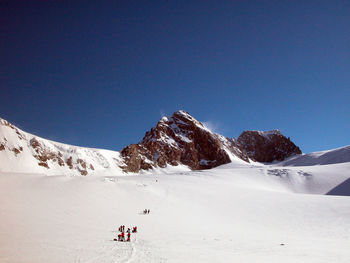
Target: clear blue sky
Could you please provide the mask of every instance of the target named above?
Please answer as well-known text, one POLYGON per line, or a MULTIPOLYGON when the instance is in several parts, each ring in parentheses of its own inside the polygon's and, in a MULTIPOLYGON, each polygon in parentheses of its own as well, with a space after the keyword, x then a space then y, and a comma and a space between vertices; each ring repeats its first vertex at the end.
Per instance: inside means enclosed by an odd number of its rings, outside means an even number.
POLYGON ((147 130, 154 126, 163 114, 168 115, 179 109, 187 111, 200 121, 208 122, 217 132, 229 137, 238 137, 243 130, 262 130, 279 129, 306 152, 329 149, 350 144, 350 1, 186 1, 1 1, 0 84, 1 89, 0 115, 24 130, 49 139, 76 145, 119 150, 128 144, 140 141, 147 130))

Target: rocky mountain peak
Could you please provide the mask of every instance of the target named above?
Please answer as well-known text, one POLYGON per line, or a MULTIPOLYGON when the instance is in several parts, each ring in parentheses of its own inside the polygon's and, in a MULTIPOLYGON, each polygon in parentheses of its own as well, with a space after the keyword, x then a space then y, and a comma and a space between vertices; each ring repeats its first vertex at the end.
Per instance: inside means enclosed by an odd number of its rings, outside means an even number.
POLYGON ((205 130, 206 132, 211 133, 202 123, 198 121, 186 112, 181 110, 176 112, 170 117, 162 117, 155 127, 148 132, 146 132, 145 136, 142 141, 142 143, 147 143, 151 141, 163 141, 161 142, 177 147, 180 142, 180 144, 189 143, 193 140, 194 130, 201 129, 205 130))
POLYGON ((290 139, 285 137, 279 130, 273 130, 269 131, 245 131, 238 137, 238 141, 240 149, 246 153, 252 160, 260 162, 266 162, 281 161, 290 156, 297 154, 301 154, 300 148, 295 145, 290 139))
POLYGON ((139 144, 132 146, 133 150, 129 147, 124 148, 121 152, 126 161, 126 165, 125 170, 135 172, 142 167, 146 167, 150 168, 155 166, 164 167, 167 165, 177 165, 182 164, 188 166, 192 169, 208 169, 231 161, 230 155, 242 154, 235 144, 235 140, 230 140, 222 136, 215 134, 208 129, 200 122, 194 118, 187 112, 181 110, 176 112, 170 117, 163 117, 154 128, 147 132, 142 140, 139 144))
POLYGON ((162 117, 155 127, 148 131, 140 143, 126 147, 122 150, 121 154, 125 161, 124 171, 129 172, 137 172, 143 169, 150 169, 154 167, 164 167, 168 165, 176 166, 180 164, 185 165, 194 170, 201 169, 207 169, 231 162, 235 157, 248 162, 250 158, 252 161, 264 162, 280 161, 292 155, 301 153, 299 148, 278 130, 264 131, 244 131, 236 141, 234 138, 227 138, 223 136, 212 132, 187 112, 181 110, 174 113, 169 117, 162 117))

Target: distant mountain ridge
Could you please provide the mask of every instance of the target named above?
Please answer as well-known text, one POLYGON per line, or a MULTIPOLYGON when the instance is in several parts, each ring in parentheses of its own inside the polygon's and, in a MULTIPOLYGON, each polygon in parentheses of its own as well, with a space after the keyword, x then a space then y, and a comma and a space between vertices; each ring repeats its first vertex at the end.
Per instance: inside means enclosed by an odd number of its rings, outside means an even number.
POLYGON ((139 143, 129 145, 119 152, 100 149, 96 149, 73 146, 47 140, 20 130, 6 120, 0 119, 0 170, 10 171, 15 170, 56 174, 90 175, 102 173, 109 174, 134 173, 159 167, 184 165, 193 170, 208 169, 234 161, 238 161, 249 164, 250 160, 258 162, 266 162, 281 161, 291 156, 301 154, 300 150, 290 139, 285 137, 277 130, 264 132, 256 131, 245 131, 237 139, 224 137, 211 131, 187 112, 181 110, 168 117, 163 117, 154 128, 147 132, 144 137, 139 143))

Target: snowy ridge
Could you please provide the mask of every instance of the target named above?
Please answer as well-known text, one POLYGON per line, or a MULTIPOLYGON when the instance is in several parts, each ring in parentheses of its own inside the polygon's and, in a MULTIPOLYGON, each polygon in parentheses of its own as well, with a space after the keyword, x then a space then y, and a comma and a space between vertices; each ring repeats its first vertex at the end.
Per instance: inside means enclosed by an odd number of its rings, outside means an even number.
POLYGON ((295 156, 292 157, 280 163, 279 165, 290 166, 304 166, 323 165, 341 163, 350 162, 350 146, 344 146, 346 147, 342 147, 331 150, 316 152, 295 156))
POLYGON ((120 166, 124 164, 119 152, 106 150, 74 146, 61 143, 45 139, 23 131, 19 129, 5 120, 0 119, 0 171, 7 172, 22 172, 39 173, 55 175, 55 174, 76 175, 87 175, 106 174, 114 175, 123 173, 120 166))

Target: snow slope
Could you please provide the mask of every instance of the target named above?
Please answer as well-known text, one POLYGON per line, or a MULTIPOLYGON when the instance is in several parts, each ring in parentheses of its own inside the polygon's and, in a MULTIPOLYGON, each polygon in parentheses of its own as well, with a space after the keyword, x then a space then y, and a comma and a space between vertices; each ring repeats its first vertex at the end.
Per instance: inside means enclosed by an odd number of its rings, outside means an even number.
POLYGON ((339 148, 325 151, 315 152, 307 154, 299 155, 294 156, 280 163, 279 164, 279 165, 290 166, 303 166, 322 165, 340 163, 350 162, 350 146, 346 146, 339 148))
POLYGON ((53 175, 81 175, 86 173, 86 175, 120 175, 124 174, 120 168, 120 166, 123 162, 119 152, 114 151, 74 146, 45 139, 23 131, 6 121, 0 118, 0 171, 6 172, 33 173, 39 173, 53 175), (48 165, 46 167, 38 164, 48 165), (35 156, 41 156, 36 159, 35 156))
POLYGON ((291 167, 234 164, 230 163, 211 170, 199 171, 176 171, 157 169, 155 174, 126 176, 48 176, 36 174, 0 173, 0 262, 166 262, 326 262, 348 263, 350 256, 350 197, 323 195, 350 178, 350 163, 319 166, 291 167), (140 232, 132 235, 131 243, 113 242, 120 224, 130 227, 137 225, 140 232), (152 211, 148 216, 140 212, 147 207, 152 211))

